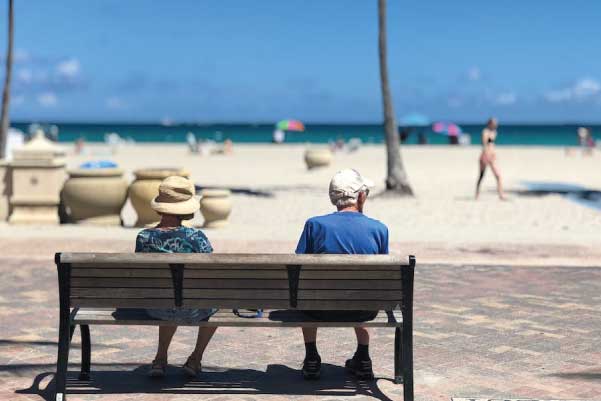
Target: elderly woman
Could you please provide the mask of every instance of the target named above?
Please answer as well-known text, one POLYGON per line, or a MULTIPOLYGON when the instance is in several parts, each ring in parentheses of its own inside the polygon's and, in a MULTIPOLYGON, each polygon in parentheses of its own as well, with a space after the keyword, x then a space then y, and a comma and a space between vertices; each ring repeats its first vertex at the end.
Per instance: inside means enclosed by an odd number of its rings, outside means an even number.
MULTIPOLYGON (((156 227, 142 230, 138 235, 136 241, 136 252, 189 253, 211 253, 213 249, 207 238, 202 231, 192 228, 182 226, 182 221, 192 218, 194 214, 199 208, 199 201, 194 198, 195 190, 194 185, 188 180, 182 177, 174 176, 164 179, 159 188, 159 195, 152 201, 151 206, 162 218, 156 227)), ((150 309, 145 312, 153 318, 183 323, 192 324, 207 320, 216 311, 211 309, 192 309, 175 308, 171 309, 150 309)), ((158 349, 148 374, 153 377, 161 377, 165 375, 165 371, 168 361, 168 348, 178 326, 159 326, 159 334, 158 349)), ((189 376, 195 377, 201 370, 201 364, 203 353, 217 328, 199 328, 195 349, 182 367, 189 376)))

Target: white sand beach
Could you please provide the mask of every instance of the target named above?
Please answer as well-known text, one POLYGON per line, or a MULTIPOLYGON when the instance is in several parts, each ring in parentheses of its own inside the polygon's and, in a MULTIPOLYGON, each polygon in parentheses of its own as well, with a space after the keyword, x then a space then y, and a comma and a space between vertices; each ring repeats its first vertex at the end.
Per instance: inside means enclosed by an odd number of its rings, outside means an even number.
MULTIPOLYGON (((189 170, 196 185, 238 188, 270 192, 273 197, 261 197, 238 194, 233 195, 233 209, 228 227, 205 231, 219 252, 292 252, 306 218, 332 211, 327 194, 329 179, 339 169, 353 167, 378 184, 366 207, 366 213, 389 226, 392 251, 417 254, 421 262, 592 265, 601 262, 601 211, 560 195, 528 196, 521 194, 528 182, 573 184, 589 189, 601 189, 600 154, 582 158, 579 152, 567 157, 563 148, 523 147, 498 147, 498 158, 509 200, 504 202, 496 198, 494 177, 490 171, 486 175, 480 200, 473 200, 480 147, 410 146, 402 149, 405 164, 416 196, 412 198, 378 198, 377 193, 384 189, 385 167, 385 149, 378 145, 365 146, 353 153, 336 153, 330 167, 308 171, 303 161, 304 145, 235 145, 233 155, 201 156, 189 153, 184 144, 136 144, 124 146, 113 156, 105 145, 86 145, 86 154, 75 156, 68 147, 68 163, 71 168, 91 159, 112 159, 127 171, 128 181, 133 179, 132 170, 145 167, 182 167, 189 170)), ((89 251, 130 250, 137 231, 133 228, 68 225, 49 227, 11 226, 4 223, 0 227, 0 237, 11 253, 22 252, 25 237, 38 243, 37 251, 45 257, 55 251, 72 249, 69 239, 77 239, 77 251, 85 244, 89 251)), ((135 213, 128 201, 122 213, 126 227, 135 222, 135 213)), ((196 216, 195 223, 200 224, 203 218, 196 216)))

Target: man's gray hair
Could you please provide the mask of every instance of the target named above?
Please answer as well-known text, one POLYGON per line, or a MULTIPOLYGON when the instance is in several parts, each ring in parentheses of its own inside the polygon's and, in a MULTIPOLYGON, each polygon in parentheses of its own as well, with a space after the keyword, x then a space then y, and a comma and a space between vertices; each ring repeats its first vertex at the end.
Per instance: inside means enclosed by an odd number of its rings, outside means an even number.
POLYGON ((356 205, 358 200, 359 194, 367 191, 366 186, 358 191, 351 195, 347 193, 336 191, 330 191, 329 194, 331 203, 338 208, 344 208, 356 205))
POLYGON ((332 204, 338 208, 344 208, 356 205, 357 203, 357 198, 354 198, 346 196, 332 196, 332 194, 330 194, 330 199, 332 204))

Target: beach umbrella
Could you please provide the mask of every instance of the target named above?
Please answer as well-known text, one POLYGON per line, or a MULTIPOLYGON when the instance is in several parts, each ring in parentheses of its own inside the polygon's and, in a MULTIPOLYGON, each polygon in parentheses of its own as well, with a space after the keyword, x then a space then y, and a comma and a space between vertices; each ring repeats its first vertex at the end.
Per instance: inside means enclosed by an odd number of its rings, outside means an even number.
POLYGON ((430 125, 431 123, 430 119, 426 116, 422 114, 418 113, 411 113, 404 116, 400 119, 400 125, 404 127, 425 127, 430 125))
POLYGON ((281 120, 276 124, 276 128, 283 131, 304 131, 305 127, 303 123, 297 120, 281 120))
POLYGON ((462 134, 462 130, 457 124, 445 122, 435 122, 432 127, 433 132, 444 135, 449 136, 458 136, 462 134))

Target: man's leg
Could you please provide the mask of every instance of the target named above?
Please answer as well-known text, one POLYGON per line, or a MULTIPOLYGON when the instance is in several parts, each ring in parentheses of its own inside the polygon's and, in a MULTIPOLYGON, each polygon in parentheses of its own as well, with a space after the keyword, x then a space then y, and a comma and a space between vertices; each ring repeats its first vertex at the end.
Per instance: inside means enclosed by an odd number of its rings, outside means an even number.
POLYGON ((364 327, 355 327, 355 332, 357 339, 357 348, 353 357, 346 361, 345 367, 352 373, 361 379, 373 379, 374 375, 373 374, 372 363, 369 354, 369 344, 370 338, 369 331, 364 327))
POLYGON ((317 379, 320 377, 321 359, 318 353, 316 345, 317 331, 317 327, 303 327, 302 329, 304 340, 306 353, 303 365, 302 372, 305 379, 317 379))
POLYGON ((305 344, 308 343, 316 343, 317 333, 317 328, 315 327, 303 327, 302 330, 303 335, 305 344))
POLYGON ((358 346, 359 345, 364 345, 368 346, 369 344, 370 339, 369 332, 366 327, 355 327, 355 332, 357 339, 358 346))

